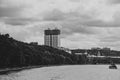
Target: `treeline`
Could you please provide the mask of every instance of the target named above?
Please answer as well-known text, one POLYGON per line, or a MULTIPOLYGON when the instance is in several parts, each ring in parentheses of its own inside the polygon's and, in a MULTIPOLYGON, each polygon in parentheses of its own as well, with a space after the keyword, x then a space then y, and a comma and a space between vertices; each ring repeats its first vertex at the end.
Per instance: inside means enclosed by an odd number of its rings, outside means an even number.
MULTIPOLYGON (((57 49, 52 47, 42 45, 38 45, 38 44, 33 42, 31 43, 27 43, 19 41, 16 40, 9 36, 9 34, 0 34, 0 68, 7 68, 20 67, 31 66, 48 65, 56 65, 73 64, 87 64, 104 63, 102 64, 110 63, 110 60, 114 61, 116 63, 120 63, 120 58, 115 58, 111 59, 107 57, 105 58, 89 58, 86 54, 80 55, 75 55, 74 52, 79 53, 85 53, 87 51, 88 54, 91 55, 98 55, 98 51, 96 50, 83 50, 85 49, 72 50, 73 54, 70 54, 62 50, 57 49)), ((118 55, 119 57, 120 53, 119 51, 106 51, 100 50, 99 52, 101 56, 110 56, 108 55, 114 56, 118 55)))
POLYGON ((113 63, 120 64, 120 58, 116 58, 104 57, 96 57, 89 59, 89 62, 88 60, 89 64, 109 64, 113 63))
POLYGON ((68 53, 64 51, 56 49, 57 48, 54 48, 46 46, 32 44, 19 41, 16 40, 9 36, 9 34, 0 34, 0 68, 15 67, 31 66, 44 65, 54 65, 71 64, 76 64, 77 62, 76 56, 68 53))
POLYGON ((109 50, 99 49, 101 50, 93 49, 76 49, 72 50, 73 55, 75 53, 83 53, 87 52, 89 55, 102 56, 120 56, 120 51, 113 50, 109 50))
POLYGON ((109 64, 113 62, 119 64, 120 64, 120 51, 113 50, 99 49, 100 50, 96 49, 74 49, 73 51, 72 49, 72 54, 81 53, 87 53, 87 57, 86 55, 78 55, 77 58, 77 62, 78 60, 77 64, 81 64, 79 63, 86 64, 109 64))

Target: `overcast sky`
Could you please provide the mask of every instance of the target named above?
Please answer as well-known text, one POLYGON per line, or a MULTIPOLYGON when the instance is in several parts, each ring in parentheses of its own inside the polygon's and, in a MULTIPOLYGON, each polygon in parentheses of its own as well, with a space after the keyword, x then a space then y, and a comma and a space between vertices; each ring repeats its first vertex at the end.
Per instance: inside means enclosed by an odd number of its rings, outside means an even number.
POLYGON ((61 35, 61 46, 63 46, 69 48, 82 48, 101 47, 111 47, 109 48, 120 50, 120 0, 0 0, 0 32, 3 33, 8 33, 14 38, 18 40, 27 42, 36 41, 40 43, 38 44, 44 44, 44 38, 43 31, 49 27, 55 28, 56 27, 60 28, 62 32, 61 35))

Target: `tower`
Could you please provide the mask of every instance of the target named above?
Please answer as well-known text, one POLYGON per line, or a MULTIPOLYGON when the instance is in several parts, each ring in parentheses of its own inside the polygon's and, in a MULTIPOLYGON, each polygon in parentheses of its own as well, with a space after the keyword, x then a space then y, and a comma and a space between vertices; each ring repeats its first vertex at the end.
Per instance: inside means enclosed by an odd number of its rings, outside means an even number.
POLYGON ((60 30, 58 29, 51 29, 53 30, 48 29, 44 31, 44 44, 48 46, 50 46, 56 48, 60 47, 60 30))

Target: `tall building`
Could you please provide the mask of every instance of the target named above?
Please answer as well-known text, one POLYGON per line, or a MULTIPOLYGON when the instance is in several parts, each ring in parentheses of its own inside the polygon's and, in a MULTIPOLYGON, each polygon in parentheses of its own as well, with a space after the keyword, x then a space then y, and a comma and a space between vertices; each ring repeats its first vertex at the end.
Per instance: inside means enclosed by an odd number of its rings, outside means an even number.
POLYGON ((45 45, 50 46, 56 48, 60 47, 60 30, 58 29, 54 29, 50 30, 52 29, 48 29, 44 31, 44 43, 45 45))

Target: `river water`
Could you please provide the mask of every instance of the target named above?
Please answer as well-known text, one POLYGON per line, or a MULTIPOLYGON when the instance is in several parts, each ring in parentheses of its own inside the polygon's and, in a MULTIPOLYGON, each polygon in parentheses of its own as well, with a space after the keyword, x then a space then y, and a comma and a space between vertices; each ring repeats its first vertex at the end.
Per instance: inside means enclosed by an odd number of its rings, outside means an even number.
POLYGON ((19 72, 15 72, 5 75, 0 75, 0 80, 120 80, 120 65, 117 65, 118 69, 111 69, 107 68, 110 66, 108 65, 71 65, 67 66, 61 66, 47 67, 37 68, 25 70, 19 72))

